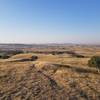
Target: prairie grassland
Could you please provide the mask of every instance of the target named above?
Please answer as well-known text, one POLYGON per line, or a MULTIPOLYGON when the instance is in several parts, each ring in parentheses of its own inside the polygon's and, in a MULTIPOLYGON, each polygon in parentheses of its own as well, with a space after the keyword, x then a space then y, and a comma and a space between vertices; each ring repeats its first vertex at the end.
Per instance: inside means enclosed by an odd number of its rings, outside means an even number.
MULTIPOLYGON (((13 56, 8 59, 1 59, 0 62, 0 100, 100 100, 100 75, 95 68, 92 68, 88 67, 87 63, 91 56, 96 55, 100 55, 100 50, 98 47, 97 49, 88 47, 87 48, 77 47, 70 48, 68 49, 67 47, 63 49, 66 50, 72 50, 76 53, 85 56, 83 57, 76 57, 71 54, 63 53, 65 54, 51 54, 53 53, 46 54, 43 52, 47 51, 51 51, 51 49, 45 48, 45 49, 41 51, 44 53, 30 53, 18 54, 13 56), (34 61, 20 60, 21 59, 28 59, 35 55, 39 58, 38 59, 34 61)), ((56 48, 56 51, 61 51, 61 48, 60 50, 56 48)))

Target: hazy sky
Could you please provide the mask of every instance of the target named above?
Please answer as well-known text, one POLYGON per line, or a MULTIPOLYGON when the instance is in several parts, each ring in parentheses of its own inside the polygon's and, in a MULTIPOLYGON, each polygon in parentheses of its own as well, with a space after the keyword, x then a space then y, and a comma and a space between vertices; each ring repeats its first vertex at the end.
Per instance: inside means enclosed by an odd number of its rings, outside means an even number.
POLYGON ((100 0, 0 0, 0 43, 99 43, 100 45, 100 0))

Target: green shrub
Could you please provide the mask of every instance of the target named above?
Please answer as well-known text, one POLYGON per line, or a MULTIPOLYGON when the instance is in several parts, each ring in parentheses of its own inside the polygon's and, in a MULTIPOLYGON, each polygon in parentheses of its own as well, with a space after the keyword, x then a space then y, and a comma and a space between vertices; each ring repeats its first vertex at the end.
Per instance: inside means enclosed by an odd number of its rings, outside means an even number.
POLYGON ((38 57, 36 56, 32 56, 31 59, 31 61, 34 61, 38 59, 38 57))
POLYGON ((0 57, 0 59, 7 59, 11 56, 5 54, 1 54, 0 57))
POLYGON ((88 62, 88 66, 97 68, 100 72, 100 56, 93 56, 88 62))
POLYGON ((7 50, 9 51, 5 50, 7 51, 0 51, 0 59, 7 59, 14 55, 24 53, 22 50, 7 50))

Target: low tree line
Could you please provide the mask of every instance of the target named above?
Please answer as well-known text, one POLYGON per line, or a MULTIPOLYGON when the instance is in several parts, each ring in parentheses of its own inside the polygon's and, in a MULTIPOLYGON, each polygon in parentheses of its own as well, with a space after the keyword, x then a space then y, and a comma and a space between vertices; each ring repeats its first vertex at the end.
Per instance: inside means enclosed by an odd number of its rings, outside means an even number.
POLYGON ((0 51, 0 59, 7 59, 12 56, 17 54, 24 53, 22 50, 10 50, 6 51, 0 51))

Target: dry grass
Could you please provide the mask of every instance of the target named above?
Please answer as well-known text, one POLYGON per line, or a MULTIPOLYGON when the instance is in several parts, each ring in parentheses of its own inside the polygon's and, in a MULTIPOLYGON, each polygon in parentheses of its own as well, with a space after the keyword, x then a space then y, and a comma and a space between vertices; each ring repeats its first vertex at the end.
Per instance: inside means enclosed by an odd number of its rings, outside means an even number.
POLYGON ((78 53, 87 56, 84 58, 80 58, 74 57, 70 55, 66 54, 59 55, 45 54, 36 54, 32 53, 20 54, 14 56, 6 60, 0 60, 0 100, 100 100, 100 75, 95 68, 92 68, 92 69, 87 66, 87 63, 91 56, 94 55, 99 54, 99 50, 98 49, 94 52, 93 50, 95 49, 91 48, 76 48, 74 47, 70 49, 73 50, 74 50, 78 53), (14 61, 14 59, 29 58, 33 56, 34 55, 38 56, 38 58, 36 61, 32 61, 18 62, 14 61))

